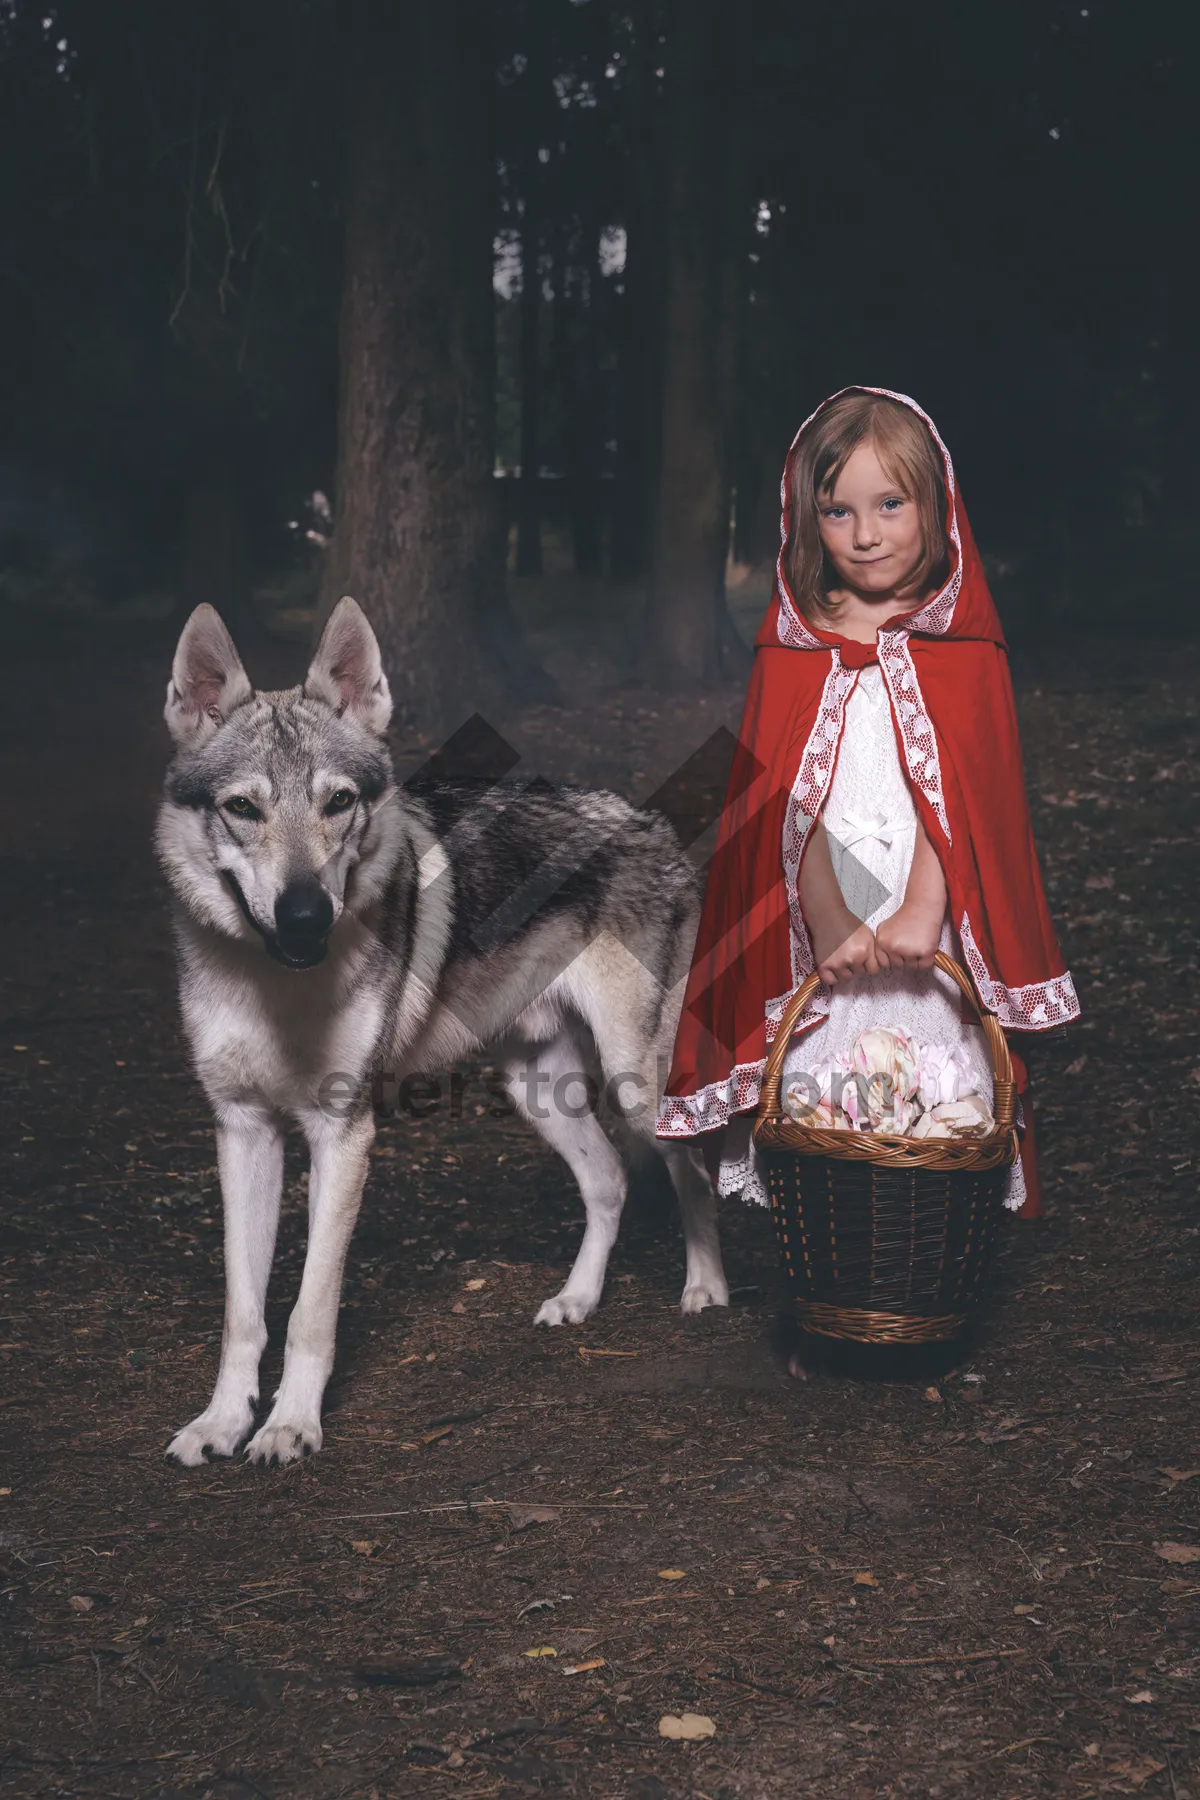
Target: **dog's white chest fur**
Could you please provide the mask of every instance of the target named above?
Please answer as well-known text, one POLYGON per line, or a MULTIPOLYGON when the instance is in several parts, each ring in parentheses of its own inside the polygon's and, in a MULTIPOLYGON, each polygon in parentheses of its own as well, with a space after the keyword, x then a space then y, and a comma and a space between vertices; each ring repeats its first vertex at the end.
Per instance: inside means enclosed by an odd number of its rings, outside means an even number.
POLYGON ((353 986, 354 946, 349 943, 316 969, 299 973, 269 964, 258 946, 205 942, 188 933, 183 950, 193 978, 181 984, 184 1020, 201 1080, 215 1107, 255 1102, 292 1117, 327 1103, 327 1083, 340 1077, 357 1084, 365 1072, 382 1024, 382 1000, 367 984, 357 987, 347 1005, 347 989, 353 986))

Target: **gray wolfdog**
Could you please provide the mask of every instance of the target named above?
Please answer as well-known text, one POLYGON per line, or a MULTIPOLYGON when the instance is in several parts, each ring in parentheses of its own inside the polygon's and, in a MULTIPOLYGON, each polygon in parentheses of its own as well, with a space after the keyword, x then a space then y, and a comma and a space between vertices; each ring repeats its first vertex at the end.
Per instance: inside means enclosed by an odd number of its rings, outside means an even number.
POLYGON ((224 1215, 226 1298, 220 1369, 210 1405, 171 1440, 167 1457, 184 1466, 235 1453, 281 1465, 321 1448, 321 1398, 333 1364, 341 1280, 374 1140, 372 1082, 433 1074, 483 1050, 511 1084, 514 1103, 571 1167, 586 1206, 586 1233, 565 1287, 541 1306, 536 1323, 580 1322, 597 1307, 626 1192, 626 1162, 583 1092, 602 1086, 608 1110, 631 1140, 655 1145, 665 1159, 680 1203, 686 1247, 685 1313, 727 1303, 711 1184, 694 1147, 654 1141, 654 1122, 698 920, 697 881, 667 821, 607 793, 508 783, 397 788, 385 739, 392 703, 376 639, 360 607, 346 597, 331 616, 302 687, 255 693, 219 614, 202 605, 188 619, 176 652, 164 716, 179 749, 169 771, 155 840, 172 892, 183 1018, 197 1071, 214 1111, 224 1215), (311 1159, 307 1256, 272 1411, 253 1437, 267 1288, 281 1202, 284 1128, 293 1119, 305 1131, 311 1159))

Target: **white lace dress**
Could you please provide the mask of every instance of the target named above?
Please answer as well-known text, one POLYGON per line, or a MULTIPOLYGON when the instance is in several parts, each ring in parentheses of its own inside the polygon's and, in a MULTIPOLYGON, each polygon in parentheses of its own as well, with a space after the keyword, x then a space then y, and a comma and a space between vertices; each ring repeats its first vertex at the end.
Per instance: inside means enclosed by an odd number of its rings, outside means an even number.
MULTIPOLYGON (((847 906, 873 929, 897 910, 904 897, 914 852, 916 813, 909 785, 901 767, 888 699, 879 665, 864 666, 846 706, 845 726, 823 814, 833 866, 847 906)), ((828 1018, 795 1040, 784 1062, 784 1081, 827 1066, 839 1052, 849 1051, 860 1032, 871 1026, 897 1026, 920 1044, 963 1045, 978 1093, 991 1105, 992 1065, 982 1029, 963 1021, 959 988, 941 971, 887 971, 873 977, 862 975, 831 989, 828 1018)), ((722 1154, 718 1191, 766 1205, 768 1197, 756 1167, 749 1131, 753 1114, 741 1114, 729 1122, 722 1154)), ((1015 1210, 1026 1197, 1020 1161, 1012 1169, 1005 1204, 1015 1210)), ((942 928, 940 948, 961 962, 961 948, 948 918, 942 928)))

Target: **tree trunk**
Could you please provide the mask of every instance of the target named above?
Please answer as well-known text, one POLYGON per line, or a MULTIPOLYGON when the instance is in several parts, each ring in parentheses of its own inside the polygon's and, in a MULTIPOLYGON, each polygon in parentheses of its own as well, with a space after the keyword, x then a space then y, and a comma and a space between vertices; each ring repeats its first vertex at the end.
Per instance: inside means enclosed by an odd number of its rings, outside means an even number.
POLYGON ((727 0, 676 0, 670 9, 667 53, 668 123, 666 322, 659 465, 650 588, 650 661, 655 678, 667 688, 711 683, 719 677, 725 653, 736 647, 724 600, 724 571, 728 545, 729 491, 722 413, 729 361, 729 302, 724 267, 729 219, 730 116, 737 102, 727 78, 731 25, 727 0))
POLYGON ((546 0, 528 0, 525 9, 525 43, 526 65, 522 83, 524 142, 521 177, 522 187, 520 330, 520 369, 521 403, 520 430, 521 479, 519 497, 516 571, 523 575, 540 575, 543 570, 540 473, 542 458, 541 412, 542 384, 541 336, 542 284, 540 262, 545 178, 540 152, 549 146, 547 111, 550 99, 550 46, 553 23, 546 0))
POLYGON ((492 271, 494 165, 492 131, 494 73, 489 0, 349 0, 352 53, 347 175, 336 528, 323 586, 323 613, 343 591, 357 595, 378 631, 400 721, 429 733, 443 733, 472 711, 497 711, 507 703, 555 697, 515 627, 504 589, 504 537, 493 474, 495 415, 492 271))
POLYGON ((760 505, 763 480, 760 458, 756 451, 742 442, 736 454, 733 555, 736 562, 751 565, 760 560, 760 505))
POLYGON ((649 527, 656 501, 663 338, 663 248, 661 234, 665 215, 663 119, 656 72, 661 54, 662 0, 634 0, 631 10, 634 33, 634 59, 627 80, 628 103, 625 117, 627 186, 625 201, 626 257, 622 280, 617 417, 617 460, 613 516, 611 564, 614 577, 628 579, 645 573, 650 558, 649 527))
POLYGON ((581 250, 576 329, 572 337, 567 396, 567 463, 575 571, 586 576, 601 571, 600 485, 601 437, 603 427, 598 371, 598 312, 602 294, 599 266, 600 222, 590 207, 584 206, 581 221, 581 250))
MULTIPOLYGON (((521 235, 522 284, 520 298, 520 442, 521 474, 518 501, 517 574, 540 575, 543 569, 540 492, 540 409, 541 387, 540 317, 541 313, 540 238, 540 168, 535 152, 526 164, 521 235)), ((533 95, 528 95, 527 103, 533 105, 533 95)), ((531 57, 530 76, 534 65, 531 57)))

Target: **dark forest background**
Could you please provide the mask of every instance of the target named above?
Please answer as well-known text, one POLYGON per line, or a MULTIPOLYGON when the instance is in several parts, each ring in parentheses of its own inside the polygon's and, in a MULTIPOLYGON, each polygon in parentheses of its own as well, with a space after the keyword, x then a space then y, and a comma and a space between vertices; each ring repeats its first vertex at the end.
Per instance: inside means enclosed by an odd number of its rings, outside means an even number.
POLYGON ((950 444, 1010 634, 1191 629, 1199 548, 1193 192, 1197 170, 1191 11, 1171 4, 798 4, 779 0, 194 0, 0 0, 0 612, 50 623, 68 609, 173 616, 205 598, 231 618, 305 630, 340 591, 354 591, 379 625, 403 717, 437 731, 474 709, 556 696, 524 629, 528 595, 552 579, 553 604, 620 621, 630 676, 666 687, 716 682, 743 669, 745 629, 778 540, 778 472, 795 426, 827 392, 856 380, 902 389, 927 406, 950 444))

